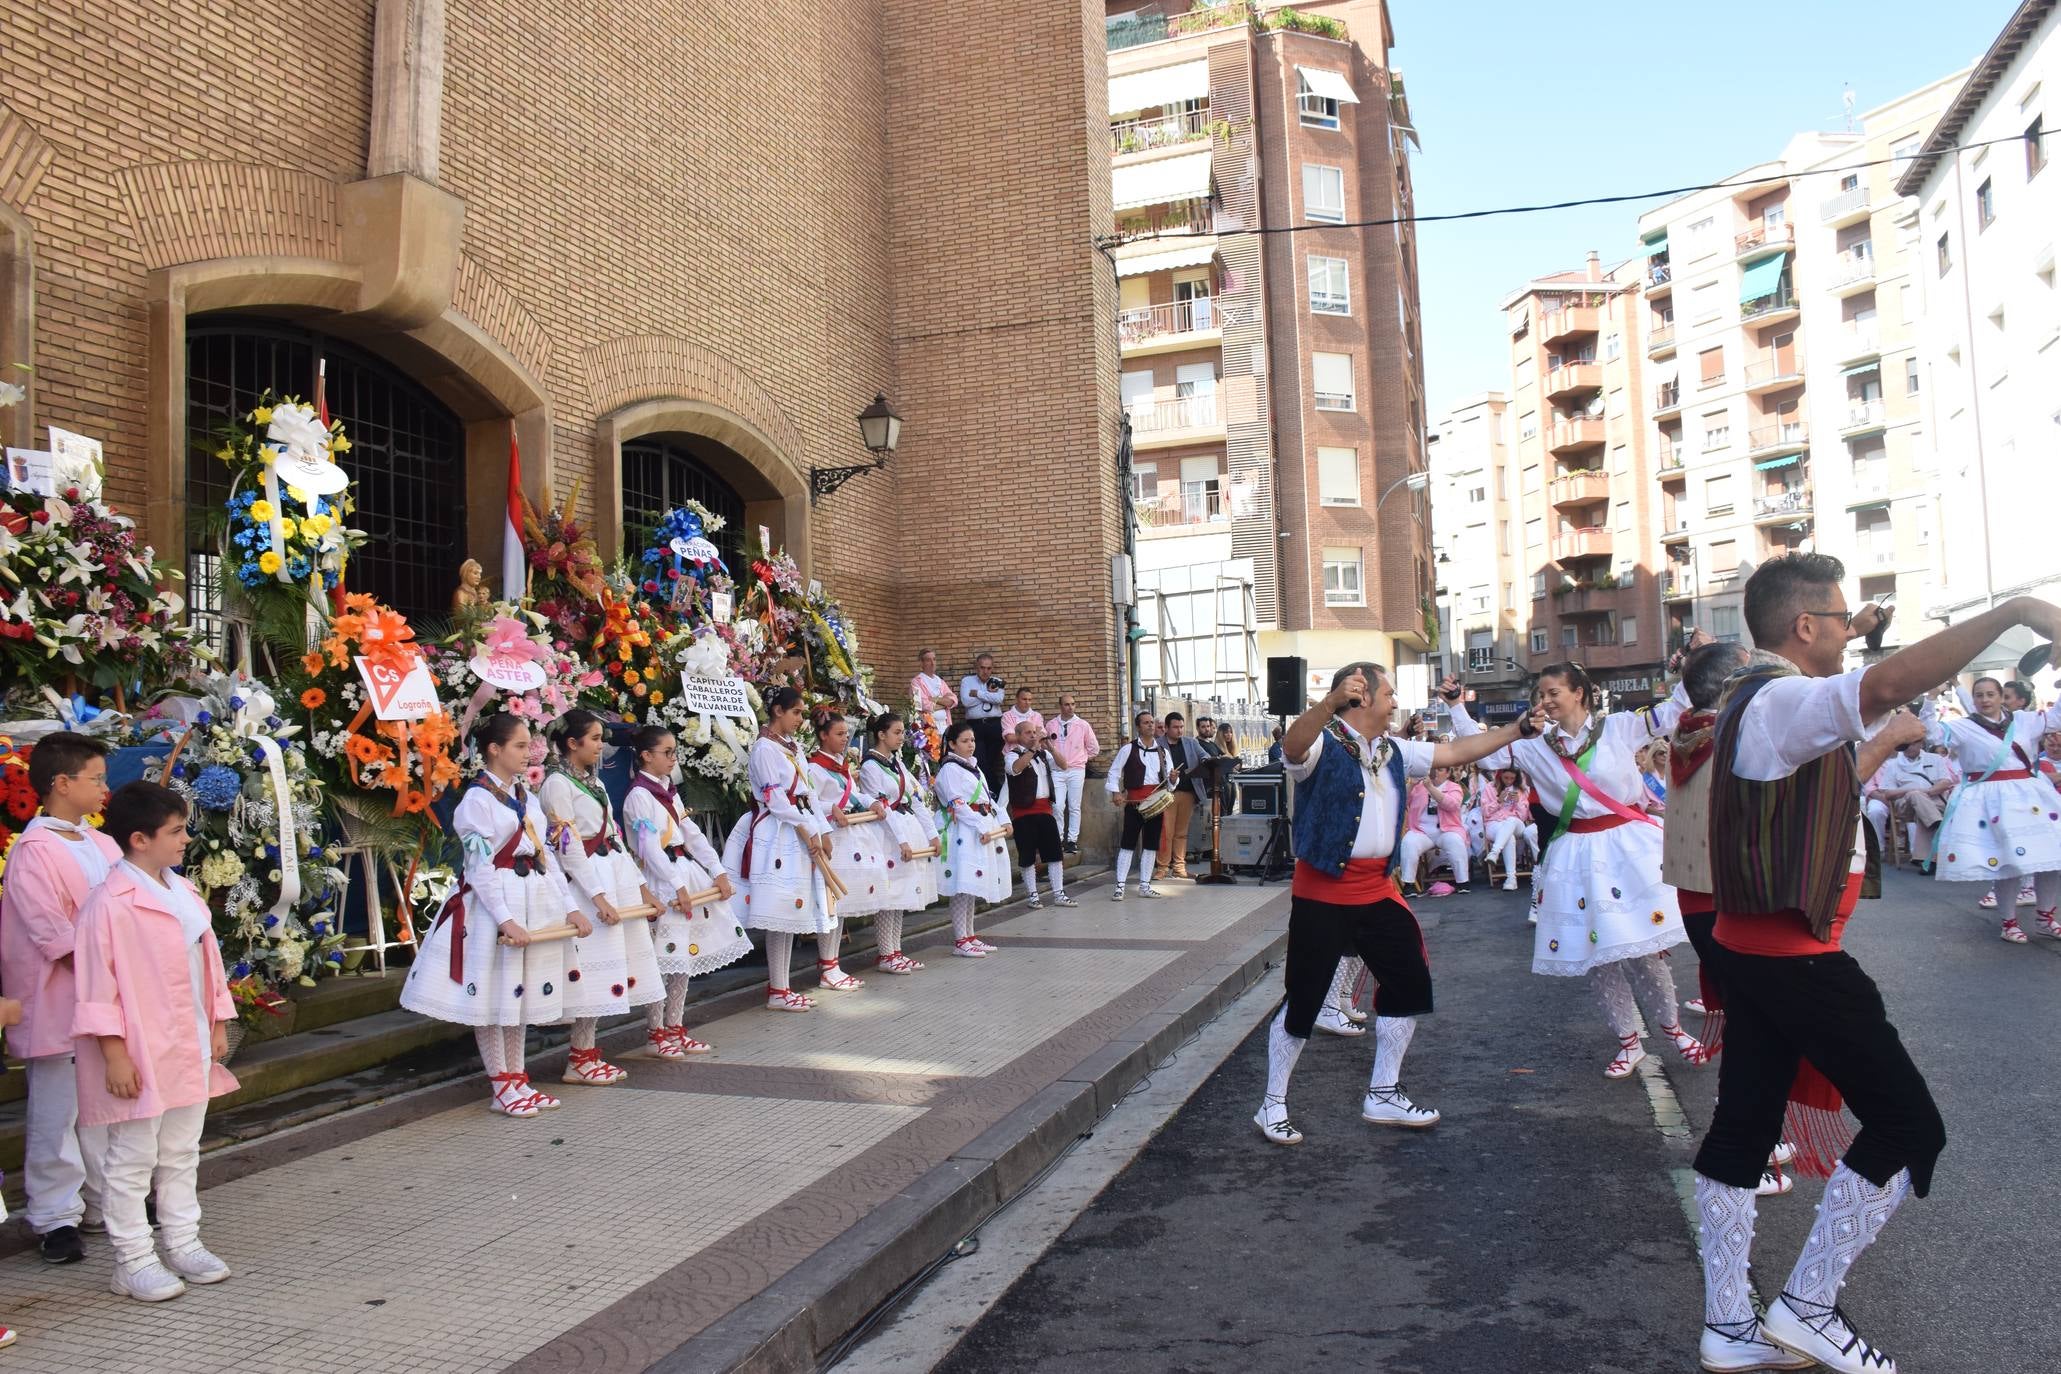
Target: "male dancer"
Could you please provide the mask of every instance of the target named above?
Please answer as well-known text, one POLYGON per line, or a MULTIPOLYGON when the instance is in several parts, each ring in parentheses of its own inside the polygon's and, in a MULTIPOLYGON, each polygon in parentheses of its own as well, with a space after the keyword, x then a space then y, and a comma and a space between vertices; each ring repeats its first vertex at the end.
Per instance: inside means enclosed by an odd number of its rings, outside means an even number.
POLYGON ((1330 693, 1292 723, 1282 743, 1287 774, 1295 781, 1294 834, 1295 867, 1285 976, 1288 995, 1270 1027, 1268 1089, 1254 1121, 1267 1140, 1288 1147, 1304 1138, 1289 1121, 1285 1102, 1290 1075, 1330 989, 1341 957, 1349 949, 1365 961, 1380 986, 1375 1019, 1376 1058, 1361 1116, 1370 1123, 1425 1129, 1439 1122, 1438 1112, 1413 1104, 1399 1086, 1400 1065, 1415 1030, 1414 1017, 1432 1011, 1432 983, 1421 932, 1387 872, 1403 833, 1407 776, 1427 776, 1431 768, 1472 762, 1540 729, 1532 716, 1493 731, 1435 744, 1386 735, 1396 705, 1394 688, 1379 665, 1363 661, 1338 670, 1330 693))
POLYGON ((1792 554, 1764 563, 1746 584, 1744 618, 1762 654, 1729 685, 1718 709, 1711 762, 1710 829, 1716 949, 1726 1000, 1726 1043, 1714 1120, 1695 1161, 1706 1286, 1704 1366, 1716 1370, 1807 1368, 1811 1360, 1844 1374, 1894 1374, 1895 1363, 1860 1337, 1837 1303, 1847 1272, 1909 1193, 1925 1196, 1946 1132, 1926 1084, 1888 1019, 1878 989, 1839 943, 1863 882, 1865 863, 1855 743, 1867 738, 1870 724, 1954 674, 2005 631, 2020 624, 2061 642, 2061 609, 2022 596, 1856 671, 1840 673, 1853 616, 1844 605, 1841 562, 1819 554, 1792 554), (1801 1257, 1763 1318, 1754 1317, 1748 1278, 1757 1184, 1782 1128, 1791 1081, 1805 1056, 1839 1089, 1861 1128, 1831 1176, 1801 1257))

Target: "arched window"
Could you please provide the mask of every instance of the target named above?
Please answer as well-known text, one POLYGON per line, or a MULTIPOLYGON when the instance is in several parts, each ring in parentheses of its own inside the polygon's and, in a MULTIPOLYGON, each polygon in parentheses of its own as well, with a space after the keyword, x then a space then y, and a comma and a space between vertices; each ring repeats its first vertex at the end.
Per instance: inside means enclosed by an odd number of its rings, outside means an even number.
POLYGON ((189 595, 196 619, 204 623, 221 609, 221 579, 208 516, 221 509, 229 494, 228 471, 213 457, 220 425, 252 409, 265 391, 312 400, 318 359, 327 359, 326 394, 332 418, 341 420, 353 447, 343 462, 356 484, 357 513, 352 522, 370 536, 345 573, 348 588, 372 594, 412 618, 446 611, 459 564, 466 558, 465 432, 460 420, 424 388, 384 360, 321 335, 266 319, 203 316, 187 326, 187 535, 189 595))
POLYGON ((718 442, 696 435, 674 433, 644 436, 621 444, 624 533, 622 547, 626 556, 635 559, 650 542, 650 531, 665 512, 692 498, 726 521, 725 529, 709 537, 720 551, 734 579, 743 571, 745 501, 719 472, 721 466, 743 462, 718 442))

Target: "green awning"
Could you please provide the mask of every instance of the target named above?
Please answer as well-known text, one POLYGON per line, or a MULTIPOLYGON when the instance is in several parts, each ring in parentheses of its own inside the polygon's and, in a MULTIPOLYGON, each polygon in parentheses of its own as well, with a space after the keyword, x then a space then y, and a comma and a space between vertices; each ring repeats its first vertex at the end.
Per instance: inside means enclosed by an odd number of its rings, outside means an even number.
POLYGON ((1750 265, 1743 274, 1740 301, 1744 303, 1755 301, 1776 294, 1780 287, 1783 270, 1787 262, 1786 251, 1761 260, 1750 265))
POLYGON ((1801 459, 1801 454, 1791 454, 1761 462, 1755 463, 1754 467, 1756 471, 1769 471, 1797 464, 1801 459))
POLYGON ((1668 252, 1669 246, 1668 238, 1664 235, 1657 240, 1643 244, 1642 249, 1644 255, 1650 258, 1668 252))
POLYGON ((1855 377, 1866 373, 1879 371, 1881 364, 1879 358, 1843 369, 1842 377, 1855 377))

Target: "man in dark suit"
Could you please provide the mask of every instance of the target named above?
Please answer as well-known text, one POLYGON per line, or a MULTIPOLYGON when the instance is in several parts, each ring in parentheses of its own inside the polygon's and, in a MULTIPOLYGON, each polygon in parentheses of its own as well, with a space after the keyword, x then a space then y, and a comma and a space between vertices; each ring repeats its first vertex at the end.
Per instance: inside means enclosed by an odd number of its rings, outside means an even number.
POLYGON ((1164 825, 1158 862, 1161 871, 1171 877, 1185 879, 1189 877, 1186 867, 1187 845, 1190 826, 1198 803, 1205 801, 1204 782, 1198 767, 1207 755, 1198 742, 1187 735, 1185 717, 1178 711, 1168 713, 1164 719, 1165 745, 1179 774, 1175 797, 1164 813, 1164 825))

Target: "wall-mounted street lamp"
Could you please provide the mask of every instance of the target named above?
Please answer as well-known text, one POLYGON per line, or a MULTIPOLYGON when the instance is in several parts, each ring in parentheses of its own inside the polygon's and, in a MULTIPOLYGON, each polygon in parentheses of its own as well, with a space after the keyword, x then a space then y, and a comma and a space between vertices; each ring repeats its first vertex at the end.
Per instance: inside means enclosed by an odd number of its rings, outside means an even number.
POLYGON ((810 469, 810 491, 812 504, 820 497, 832 494, 855 476, 883 470, 898 445, 903 420, 885 399, 884 393, 877 393, 875 399, 857 418, 864 444, 875 457, 868 463, 845 466, 810 469))

